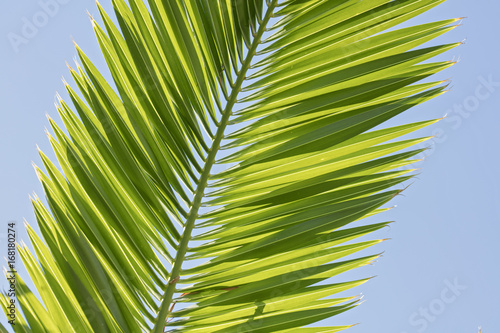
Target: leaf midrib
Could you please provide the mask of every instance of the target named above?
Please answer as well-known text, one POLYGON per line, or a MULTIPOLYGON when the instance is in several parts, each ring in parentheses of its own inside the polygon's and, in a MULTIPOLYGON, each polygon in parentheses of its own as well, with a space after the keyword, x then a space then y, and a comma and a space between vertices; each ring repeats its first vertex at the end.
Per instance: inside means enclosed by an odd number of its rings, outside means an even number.
POLYGON ((256 53, 257 48, 261 42, 261 38, 267 29, 267 24, 272 16, 273 12, 277 5, 278 0, 272 0, 268 5, 267 11, 248 51, 247 56, 238 74, 225 108, 211 148, 210 148, 202 174, 198 183, 192 205, 186 221, 184 229, 170 277, 159 312, 153 331, 155 333, 159 333, 163 332, 166 320, 176 287, 177 281, 180 275, 185 257, 198 214, 204 195, 211 169, 215 163, 215 159, 220 147, 221 142, 224 137, 224 133, 227 126, 239 93, 240 93, 242 85, 245 80, 247 71, 250 69, 251 63, 256 53))

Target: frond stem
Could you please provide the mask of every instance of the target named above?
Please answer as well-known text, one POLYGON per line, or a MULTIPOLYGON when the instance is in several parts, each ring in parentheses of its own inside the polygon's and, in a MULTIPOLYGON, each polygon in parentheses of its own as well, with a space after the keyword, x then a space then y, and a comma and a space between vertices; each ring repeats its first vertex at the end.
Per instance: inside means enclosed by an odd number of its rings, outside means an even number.
POLYGON ((226 128, 229 123, 229 118, 232 114, 232 110, 237 101, 237 98, 257 49, 261 41, 260 39, 266 30, 266 26, 270 19, 277 4, 278 0, 268 0, 268 8, 254 39, 248 50, 247 56, 239 73, 224 111, 215 137, 210 150, 201 176, 199 181, 193 203, 187 218, 184 231, 180 242, 175 260, 159 311, 152 333, 159 333, 163 332, 167 318, 179 278, 182 270, 182 266, 188 247, 202 201, 207 184, 211 169, 215 163, 216 154, 219 151, 221 142, 224 137, 224 133, 226 128))

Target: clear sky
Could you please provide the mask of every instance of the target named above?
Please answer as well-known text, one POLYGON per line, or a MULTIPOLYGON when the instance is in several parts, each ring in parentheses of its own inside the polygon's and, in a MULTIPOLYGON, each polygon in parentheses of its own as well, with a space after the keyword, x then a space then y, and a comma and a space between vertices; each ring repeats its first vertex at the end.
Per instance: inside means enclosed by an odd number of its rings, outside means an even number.
MULTIPOLYGON (((399 206, 384 215, 382 219, 398 221, 376 235, 381 238, 392 238, 375 249, 385 254, 375 265, 357 271, 349 276, 362 277, 376 275, 375 279, 355 291, 365 295, 365 302, 356 309, 329 321, 331 325, 362 323, 349 331, 353 333, 422 333, 475 333, 481 324, 484 333, 500 333, 500 270, 498 266, 500 250, 500 178, 499 173, 500 113, 500 42, 498 26, 500 3, 492 0, 451 0, 410 22, 416 24, 437 20, 466 16, 463 26, 440 38, 439 42, 467 41, 464 45, 446 54, 445 59, 460 59, 459 64, 437 75, 443 79, 453 79, 450 92, 399 117, 395 122, 401 123, 449 116, 433 127, 422 130, 419 135, 437 135, 413 185, 394 201, 399 206)), ((95 3, 90 0, 59 0, 57 9, 52 8, 51 16, 42 16, 43 4, 51 0, 33 1, 4 1, 0 6, 0 186, 0 256, 6 256, 6 222, 17 221, 18 241, 28 241, 22 221, 35 222, 28 196, 32 191, 42 196, 43 192, 31 165, 32 161, 40 165, 36 144, 47 153, 52 152, 43 130, 48 124, 45 113, 58 119, 53 104, 56 91, 63 92, 62 76, 69 77, 65 62, 72 63, 75 54, 71 35, 101 69, 105 66, 85 10, 98 17, 95 3), (10 32, 21 36, 25 20, 40 19, 40 28, 25 32, 26 39, 15 47, 9 39, 10 32)), ((104 7, 109 8, 109 0, 102 0, 104 7)), ((7 285, 2 281, 2 290, 7 285)))

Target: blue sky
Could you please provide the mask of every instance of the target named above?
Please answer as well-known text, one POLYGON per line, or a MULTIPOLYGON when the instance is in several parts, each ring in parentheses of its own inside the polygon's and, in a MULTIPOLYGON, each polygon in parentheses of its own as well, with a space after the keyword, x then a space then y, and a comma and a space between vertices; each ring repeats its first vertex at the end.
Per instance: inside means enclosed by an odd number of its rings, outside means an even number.
MULTIPOLYGON (((500 42, 497 25, 500 3, 490 0, 468 1, 464 0, 451 0, 410 22, 414 24, 449 18, 466 16, 462 26, 440 38, 440 42, 466 41, 464 45, 447 53, 443 58, 460 60, 457 65, 439 74, 439 78, 452 80, 450 92, 399 117, 396 122, 401 123, 448 116, 445 120, 420 132, 421 136, 436 135, 415 182, 393 202, 398 207, 385 214, 384 219, 398 221, 376 235, 381 238, 392 238, 376 248, 385 253, 377 263, 354 273, 356 277, 377 275, 375 279, 357 290, 365 295, 363 306, 330 321, 334 324, 362 323, 349 331, 355 333, 387 332, 392 333, 438 332, 475 333, 481 324, 484 333, 500 333, 500 293, 498 260, 500 227, 500 178, 498 174, 500 134, 500 42)), ((22 225, 25 218, 31 225, 35 222, 28 196, 33 192, 43 195, 31 163, 39 163, 36 145, 49 154, 51 150, 43 129, 48 126, 45 114, 58 118, 53 105, 56 91, 63 92, 62 77, 69 77, 65 62, 72 63, 75 53, 71 38, 75 40, 101 69, 104 65, 85 10, 97 16, 96 6, 92 0, 60 0, 58 8, 36 30, 30 31, 22 42, 12 43, 12 33, 22 36, 25 19, 32 20, 43 10, 42 1, 3 2, 0 14, 0 100, 1 105, 0 146, 0 227, 0 249, 5 248, 7 221, 17 221, 18 241, 29 241, 22 225)), ((104 7, 109 8, 108 1, 104 0, 104 7)))

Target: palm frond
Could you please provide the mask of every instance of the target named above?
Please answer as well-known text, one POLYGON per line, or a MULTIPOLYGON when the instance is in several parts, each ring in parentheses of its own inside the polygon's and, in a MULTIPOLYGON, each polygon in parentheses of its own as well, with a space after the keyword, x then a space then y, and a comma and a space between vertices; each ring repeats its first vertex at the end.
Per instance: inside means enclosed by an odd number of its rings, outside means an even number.
POLYGON ((163 332, 166 326, 173 332, 338 332, 351 326, 315 327, 309 326, 359 305, 359 298, 342 296, 347 291, 364 283, 369 279, 341 282, 336 275, 372 263, 378 256, 357 253, 381 242, 360 240, 390 223, 363 224, 358 221, 388 210, 382 207, 401 192, 399 185, 412 177, 410 166, 422 149, 414 147, 429 138, 401 138, 438 120, 431 120, 385 128, 380 125, 402 113, 445 92, 446 81, 421 81, 455 64, 449 61, 428 62, 434 57, 460 44, 421 46, 456 27, 457 18, 399 29, 393 28, 443 2, 432 0, 283 0, 176 0, 168 1, 112 0, 116 21, 97 4, 102 22, 91 21, 114 83, 110 83, 77 44, 79 63, 69 69, 78 89, 66 85, 71 104, 60 99, 57 106, 64 127, 49 119, 53 133, 48 135, 59 165, 40 152, 44 169, 34 166, 44 188, 47 205, 35 195, 32 201, 41 237, 28 224, 27 228, 35 253, 23 245, 18 249, 39 297, 19 277, 17 294, 21 310, 15 332, 163 332), (188 260, 203 260, 198 266, 188 260))

